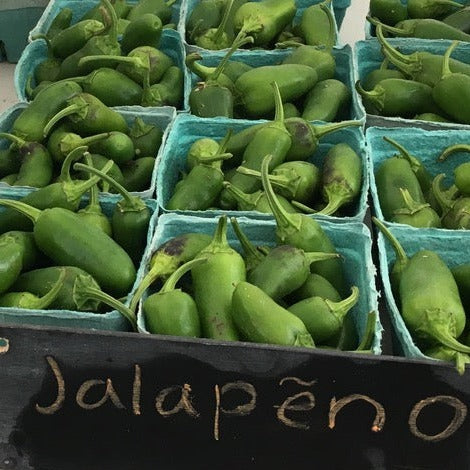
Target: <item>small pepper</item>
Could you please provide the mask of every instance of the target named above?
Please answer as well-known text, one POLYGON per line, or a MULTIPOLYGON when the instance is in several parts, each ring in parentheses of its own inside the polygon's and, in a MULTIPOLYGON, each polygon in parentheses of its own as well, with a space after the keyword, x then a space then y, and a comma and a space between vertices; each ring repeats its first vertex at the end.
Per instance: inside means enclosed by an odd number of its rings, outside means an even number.
POLYGON ((302 300, 314 297, 319 297, 330 300, 334 302, 340 302, 341 297, 335 287, 326 279, 324 277, 314 273, 309 273, 306 280, 301 287, 294 291, 288 298, 290 303, 294 304, 302 300))
POLYGON ((131 21, 126 28, 121 40, 121 46, 123 54, 127 54, 134 49, 141 46, 146 46, 157 47, 159 43, 162 32, 162 21, 158 16, 152 13, 146 13, 131 21))
POLYGON ((23 265, 23 248, 21 244, 17 243, 13 236, 9 236, 7 232, 0 237, 0 294, 1 294, 8 290, 14 283, 22 271, 23 265))
POLYGON ((134 145, 136 157, 155 157, 157 154, 161 144, 162 143, 163 133, 162 129, 158 126, 145 123, 142 118, 136 117, 134 122, 130 130, 129 135, 134 145))
POLYGON ((182 70, 177 66, 170 66, 165 72, 159 83, 150 86, 149 80, 144 82, 144 88, 141 102, 142 106, 151 106, 155 107, 168 106, 172 106, 178 109, 182 106, 184 86, 184 76, 182 70))
POLYGON ((329 18, 332 16, 330 0, 327 0, 320 3, 307 7, 304 11, 301 18, 299 26, 300 35, 305 38, 306 45, 319 46, 328 46, 331 37, 335 32, 335 23, 329 18))
POLYGON ((408 16, 411 18, 438 18, 450 13, 456 8, 462 8, 462 4, 451 0, 408 0, 407 5, 408 16))
POLYGON ((141 157, 129 162, 122 167, 122 172, 124 179, 122 185, 129 191, 134 192, 143 191, 150 186, 153 171, 155 166, 156 158, 154 157, 141 157))
POLYGON ((450 14, 441 20, 445 23, 467 33, 470 33, 470 9, 467 5, 467 7, 462 8, 455 12, 450 14))
POLYGON ((361 86, 364 90, 369 91, 373 90, 382 80, 390 78, 396 78, 403 79, 406 77, 399 70, 393 69, 388 68, 389 61, 386 57, 382 62, 380 67, 371 71, 364 77, 360 81, 361 86))
POLYGON ((462 301, 466 312, 470 312, 470 263, 466 263, 453 267, 451 271, 457 284, 462 301))
POLYGON ((163 24, 167 24, 171 21, 172 13, 171 7, 175 4, 177 0, 140 0, 137 5, 134 6, 130 12, 127 17, 128 20, 133 21, 139 17, 147 13, 152 13, 160 18, 163 24))
POLYGON ((57 15, 53 19, 46 33, 46 36, 49 40, 54 38, 59 32, 69 27, 72 20, 73 12, 70 8, 66 7, 65 8, 61 8, 57 15))
POLYGON ((186 24, 187 38, 188 42, 192 42, 192 38, 197 37, 201 32, 206 31, 219 25, 223 14, 223 8, 225 4, 225 0, 200 0, 194 7, 188 16, 186 24))
POLYGON ((382 22, 392 26, 399 22, 408 18, 408 13, 406 5, 401 2, 401 0, 370 0, 369 10, 370 16, 378 18, 382 22))

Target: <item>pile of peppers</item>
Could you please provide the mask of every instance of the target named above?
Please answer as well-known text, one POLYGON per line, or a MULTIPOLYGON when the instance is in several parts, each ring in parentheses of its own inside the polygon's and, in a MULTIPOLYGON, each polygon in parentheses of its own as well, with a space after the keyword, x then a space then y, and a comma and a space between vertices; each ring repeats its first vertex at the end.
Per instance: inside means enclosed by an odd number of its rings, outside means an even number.
POLYGON ((455 41, 449 46, 444 55, 417 51, 410 54, 404 54, 390 44, 383 35, 382 27, 380 24, 377 28, 377 37, 384 57, 384 61, 379 69, 373 70, 356 83, 356 89, 362 98, 365 109, 370 114, 392 117, 397 117, 435 122, 449 122, 465 124, 470 124, 470 100, 468 93, 470 82, 470 64, 450 58, 452 53, 459 43, 455 41), (388 67, 393 64, 393 68, 388 67))
POLYGON ((405 4, 398 0, 370 0, 370 8, 367 20, 374 26, 381 25, 383 30, 393 36, 427 39, 444 39, 470 42, 470 9, 467 5, 451 0, 408 0, 405 4))
POLYGON ((135 5, 128 5, 125 0, 101 0, 101 4, 89 11, 75 23, 71 24, 72 17, 70 9, 65 8, 55 17, 46 34, 37 36, 36 39, 44 39, 48 46, 48 57, 37 65, 27 84, 27 93, 31 100, 48 84, 66 79, 79 83, 85 92, 92 94, 109 106, 139 105, 146 106, 167 106, 182 107, 184 83, 183 72, 171 57, 158 49, 162 30, 176 26, 171 24, 171 5, 175 0, 166 3, 162 0, 141 0, 135 5))
MULTIPOLYGON (((141 117, 136 117, 130 128, 122 114, 107 106, 93 95, 83 91, 80 85, 73 81, 67 80, 51 84, 42 90, 16 117, 9 132, 0 132, 0 139, 10 142, 8 147, 0 150, 0 181, 13 186, 23 186, 42 188, 62 178, 61 169, 68 154, 76 148, 86 146, 90 149, 92 164, 100 170, 109 162, 113 163, 109 173, 115 180, 129 191, 143 191, 150 187, 152 173, 155 165, 156 157, 162 141, 163 131, 159 126, 147 123, 141 117)), ((114 188, 103 182, 100 186, 102 191, 114 192, 114 188)), ((72 176, 85 177, 84 173, 77 173, 72 176)))
POLYGON ((182 178, 176 183, 171 197, 164 205, 167 210, 194 211, 213 209, 272 212, 267 193, 270 189, 262 184, 262 161, 267 154, 271 155, 271 163, 266 169, 266 175, 285 210, 289 212, 304 212, 328 215, 343 215, 352 213, 361 193, 363 167, 361 157, 348 144, 340 143, 332 146, 325 155, 322 167, 310 161, 318 148, 320 139, 327 134, 349 126, 361 125, 356 121, 346 121, 334 124, 314 125, 301 118, 284 119, 284 112, 278 87, 274 81, 276 112, 275 121, 250 126, 236 134, 228 133, 222 141, 202 137, 194 141, 188 150, 185 171, 182 178))
MULTIPOLYGON (((391 144, 398 153, 383 161, 375 171, 376 187, 380 205, 384 217, 387 221, 408 225, 419 228, 437 228, 470 230, 470 162, 461 163, 454 168, 453 181, 448 187, 443 188, 444 172, 433 176, 427 169, 421 158, 410 154, 405 147, 394 140, 384 136, 385 141, 391 144)), ((465 144, 456 144, 444 149, 438 157, 438 161, 443 161, 456 152, 470 152, 470 146, 465 144)))
MULTIPOLYGON (((47 309, 100 312, 102 303, 99 299, 123 298, 128 295, 136 279, 136 273, 145 248, 152 207, 139 197, 132 195, 109 175, 113 162, 109 160, 100 171, 96 167, 87 146, 80 146, 71 151, 64 159, 60 176, 57 181, 44 186, 20 199, 0 198, 0 256, 2 261, 0 272, 0 306, 18 309, 47 309), (98 193, 98 182, 104 182, 114 188, 121 197, 118 201, 110 202, 104 212, 98 193), (85 180, 73 179, 70 174, 71 167, 88 175, 85 180), (77 289, 80 284, 82 290, 91 290, 95 295, 95 300, 87 300, 77 289), (88 201, 82 203, 82 195, 89 193, 88 201)), ((131 325, 135 323, 133 317, 128 317, 131 325)))
POLYGON ((230 48, 238 35, 245 34, 252 36, 254 40, 252 46, 258 48, 271 49, 290 42, 320 47, 332 47, 336 39, 336 24, 331 12, 330 0, 326 0, 320 3, 307 7, 298 15, 298 8, 295 0, 262 0, 258 2, 243 0, 199 0, 187 17, 186 26, 186 39, 188 43, 209 50, 217 50, 230 48))

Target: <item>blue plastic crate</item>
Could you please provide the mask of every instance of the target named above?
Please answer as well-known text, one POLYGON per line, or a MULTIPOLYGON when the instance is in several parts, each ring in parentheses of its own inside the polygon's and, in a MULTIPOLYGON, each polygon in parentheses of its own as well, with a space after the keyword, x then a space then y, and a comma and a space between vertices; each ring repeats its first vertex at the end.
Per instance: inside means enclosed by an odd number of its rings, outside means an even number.
MULTIPOLYGON (((29 101, 26 92, 26 85, 29 77, 34 76, 34 71, 37 65, 47 58, 47 48, 44 40, 35 40, 27 46, 23 52, 14 72, 14 85, 19 101, 29 101)), ((184 63, 184 50, 177 32, 170 30, 165 30, 161 37, 160 43, 158 48, 168 55, 183 72, 184 76, 184 92, 189 89, 189 84, 190 76, 184 63)), ((188 96, 184 96, 184 103, 187 103, 188 96)), ((31 83, 33 87, 36 85, 33 78, 31 83)), ((148 107, 146 109, 156 109, 158 108, 148 107)))
MULTIPOLYGON (((400 243, 409 257, 422 250, 430 250, 436 252, 451 269, 456 266, 470 262, 470 252, 469 245, 462 242, 461 234, 457 232, 443 233, 432 233, 413 230, 403 226, 396 225, 388 227, 400 243)), ((394 331, 398 341, 399 353, 409 358, 427 358, 415 343, 401 315, 398 301, 393 297, 389 272, 395 261, 395 254, 390 244, 383 235, 379 233, 378 242, 380 269, 380 273, 384 289, 385 299, 394 331)))
MULTIPOLYGON (((379 68, 384 59, 384 57, 381 51, 381 46, 377 39, 369 39, 371 40, 359 41, 355 44, 354 51, 354 61, 355 81, 361 80, 370 72, 375 69, 379 68)), ((377 115, 367 114, 362 103, 362 99, 354 89, 359 102, 359 106, 366 117, 366 123, 367 127, 396 127, 413 126, 428 129, 470 129, 469 125, 454 123, 440 123, 409 119, 405 119, 398 117, 385 117, 377 115)), ((407 55, 417 51, 423 51, 439 55, 443 55, 452 43, 452 41, 442 40, 429 40, 402 38, 392 38, 387 40, 394 48, 398 48, 401 52, 407 55)), ((470 61, 470 44, 464 43, 460 43, 456 49, 452 52, 452 58, 467 63, 470 61)))
POLYGON ((392 223, 385 220, 380 206, 375 177, 375 173, 382 162, 399 152, 394 147, 383 140, 384 135, 389 137, 405 147, 409 152, 422 160, 426 169, 434 176, 442 173, 446 174, 445 184, 451 185, 453 178, 453 171, 455 167, 469 159, 469 154, 460 152, 451 156, 443 162, 438 162, 437 158, 444 149, 451 145, 470 142, 470 130, 433 130, 433 131, 410 127, 404 128, 379 128, 373 127, 366 130, 366 145, 370 163, 370 186, 376 217, 385 222, 389 226, 395 226, 408 227, 410 232, 434 234, 439 233, 446 235, 451 232, 458 232, 462 238, 468 235, 468 230, 451 230, 440 228, 415 228, 402 224, 392 223))
MULTIPOLYGON (((342 47, 335 47, 332 52, 336 63, 336 71, 335 78, 346 84, 351 91, 352 97, 350 106, 348 119, 365 120, 365 112, 358 96, 354 91, 355 78, 351 46, 347 45, 342 47)), ((264 51, 247 51, 239 50, 232 55, 231 60, 241 62, 249 65, 253 67, 257 67, 280 64, 285 58, 291 54, 291 50, 286 50, 264 51)), ((223 51, 207 52, 203 54, 200 63, 205 66, 216 67, 225 54, 223 51)), ((185 96, 187 100, 184 107, 189 110, 189 95, 193 87, 201 80, 197 75, 190 73, 191 79, 186 83, 185 96)))
MULTIPOLYGON (((359 337, 364 333, 368 312, 373 311, 378 312, 377 292, 375 286, 375 275, 376 271, 371 258, 371 237, 368 228, 361 223, 339 224, 321 220, 322 227, 330 238, 343 258, 346 281, 348 285, 356 285, 360 291, 359 303, 350 311, 359 337)), ((140 276, 147 272, 150 259, 154 251, 164 243, 175 236, 190 232, 212 234, 215 230, 218 220, 213 218, 209 219, 187 216, 180 216, 169 214, 164 214, 159 218, 154 235, 151 242, 148 246, 142 262, 140 276)), ((271 220, 254 220, 244 217, 237 217, 239 224, 250 240, 256 245, 275 246, 275 223, 271 220)), ((377 318, 373 346, 373 354, 381 354, 382 327, 379 318, 377 318)), ((234 249, 240 250, 240 245, 229 223, 228 232, 228 241, 234 249)), ((146 332, 145 322, 140 306, 138 318, 139 331, 146 332)))
MULTIPOLYGON (((186 24, 194 7, 198 4, 200 0, 185 0, 182 10, 180 20, 178 26, 178 30, 184 43, 185 47, 188 52, 197 52, 201 53, 208 51, 186 41, 186 24)), ((306 8, 310 6, 315 5, 322 2, 324 0, 296 0, 297 11, 293 21, 293 25, 299 23, 302 15, 306 8)), ((338 26, 337 26, 335 17, 336 44, 339 44, 338 26)), ((330 3, 330 8, 333 13, 333 7, 330 3)), ((262 0, 253 0, 257 2, 262 0)))
MULTIPOLYGON (((179 115, 173 125, 162 155, 157 167, 157 198, 159 206, 163 212, 168 212, 167 204, 173 193, 174 187, 180 176, 180 172, 185 169, 187 153, 192 143, 199 138, 208 137, 220 141, 230 128, 235 133, 262 121, 255 121, 220 119, 203 119, 188 115, 179 115)), ((362 157, 363 165, 363 177, 361 193, 358 201, 353 207, 351 217, 336 217, 319 215, 314 217, 322 219, 332 219, 343 222, 352 220, 363 221, 367 208, 368 176, 368 162, 361 128, 352 127, 339 130, 323 137, 317 150, 309 160, 321 167, 325 155, 330 147, 338 143, 347 143, 362 157)), ((227 213, 234 216, 249 216, 259 218, 271 218, 273 215, 255 212, 208 210, 206 211, 170 211, 181 214, 208 217, 214 217, 223 213, 227 213)))
MULTIPOLYGON (((0 322, 6 324, 38 325, 43 326, 75 328, 103 330, 126 331, 130 329, 128 321, 118 312, 115 309, 105 313, 97 313, 80 311, 62 310, 50 310, 24 309, 0 307, 0 322)), ((103 212, 110 217, 117 201, 101 195, 100 200, 103 212)), ((158 215, 156 201, 148 198, 145 203, 152 213, 152 219, 156 220, 158 215)), ((138 270, 135 282, 125 301, 126 306, 130 300, 130 297, 140 280, 139 273, 142 270, 138 270)), ((2 198, 13 199, 20 199, 21 195, 12 193, 0 195, 2 198)), ((147 245, 150 243, 154 228, 149 226, 147 237, 147 245)), ((82 206, 86 204, 85 197, 82 202, 82 206)), ((5 209, 1 206, 0 211, 5 209)))
MULTIPOLYGON (((30 41, 35 35, 46 33, 53 20, 62 9, 67 7, 71 9, 73 13, 72 20, 72 24, 76 23, 82 16, 92 8, 100 3, 99 0, 51 0, 36 25, 30 32, 29 37, 30 41)), ((183 0, 177 0, 172 6, 172 23, 178 24, 180 16, 180 12, 183 0)), ((127 4, 136 4, 139 0, 128 0, 127 4)))
MULTIPOLYGON (((156 157, 157 161, 163 151, 172 123, 176 116, 176 112, 174 108, 170 107, 158 108, 145 108, 136 106, 130 107, 117 107, 113 108, 124 116, 129 125, 132 125, 136 117, 141 117, 146 123, 159 126, 164 132, 161 145, 156 157)), ((16 118, 28 105, 27 103, 19 103, 8 109, 4 113, 0 115, 0 132, 9 132, 16 118)), ((37 189, 29 187, 10 186, 5 183, 0 183, 0 196, 12 192, 19 196, 23 196, 37 189)), ((143 198, 152 198, 155 192, 156 170, 157 165, 155 164, 151 179, 150 187, 143 191, 133 193, 143 198)), ((5 139, 0 139, 0 148, 6 148, 11 144, 5 139)), ((112 199, 118 197, 114 194, 104 192, 112 199)))

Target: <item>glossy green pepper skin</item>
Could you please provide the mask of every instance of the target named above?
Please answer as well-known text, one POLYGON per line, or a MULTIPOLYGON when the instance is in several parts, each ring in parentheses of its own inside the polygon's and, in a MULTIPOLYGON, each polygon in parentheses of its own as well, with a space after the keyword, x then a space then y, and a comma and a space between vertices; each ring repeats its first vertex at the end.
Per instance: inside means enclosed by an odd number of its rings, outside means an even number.
POLYGON ((177 1, 175 0, 140 0, 138 4, 133 7, 127 17, 128 20, 133 21, 139 17, 147 13, 153 13, 161 19, 163 25, 171 22, 172 12, 171 6, 177 1))
POLYGON ((134 145, 136 157, 156 157, 162 141, 163 135, 163 130, 157 126, 145 123, 143 119, 137 116, 130 130, 129 135, 134 145))
POLYGON ((320 49, 314 46, 304 45, 300 45, 288 56, 283 60, 282 64, 297 64, 310 66, 317 74, 318 81, 321 81, 334 78, 336 70, 336 62, 334 57, 330 50, 326 50, 320 49))
POLYGON ((464 306, 466 313, 470 311, 470 263, 466 263, 455 267, 451 270, 458 287, 462 302, 464 306))
POLYGON ((330 19, 333 15, 330 9, 329 2, 324 1, 315 5, 312 5, 306 8, 303 12, 299 27, 300 35, 305 38, 305 43, 308 45, 320 47, 324 46, 331 47, 331 38, 335 33, 335 23, 330 19))
POLYGON ((319 297, 313 297, 305 299, 289 307, 288 310, 302 320, 313 339, 316 344, 324 344, 340 333, 343 326, 343 321, 350 310, 357 302, 359 298, 359 289, 354 285, 351 290, 351 295, 345 299, 335 302, 319 297))
POLYGON ((177 269, 167 280, 160 291, 147 297, 143 303, 143 311, 147 330, 153 334, 170 335, 188 337, 201 337, 201 328, 199 316, 196 303, 191 296, 180 289, 176 289, 176 284, 183 275, 188 272, 195 266, 205 262, 204 258, 199 258, 187 262, 177 269))
POLYGON ((130 22, 126 28, 121 40, 121 46, 123 54, 127 54, 137 47, 144 46, 148 46, 157 47, 159 43, 162 32, 162 27, 163 25, 161 19, 156 15, 152 13, 147 13, 130 22))
POLYGON ((467 33, 470 33, 470 9, 467 5, 467 7, 461 9, 449 15, 442 19, 443 22, 458 29, 467 33))
POLYGON ((52 21, 46 33, 46 37, 50 40, 54 38, 59 32, 69 27, 71 23, 72 19, 73 13, 71 9, 67 7, 61 9, 52 21))
POLYGON ((330 122, 338 120, 343 116, 347 114, 351 99, 351 92, 347 86, 341 81, 334 79, 326 79, 328 80, 319 81, 306 96, 303 109, 302 118, 308 121, 314 121, 316 120, 330 122))
POLYGON ((307 253, 302 250, 289 245, 278 245, 269 252, 250 273, 247 279, 250 283, 260 288, 267 294, 276 301, 280 300, 284 297, 302 286, 306 280, 310 272, 310 265, 316 262, 337 257, 338 255, 330 253, 323 253, 317 252, 311 253, 307 253))
POLYGON ((27 141, 41 143, 44 139, 44 129, 52 117, 63 108, 67 100, 77 93, 83 91, 79 84, 69 81, 54 83, 43 89, 28 106, 20 114, 13 123, 11 133, 27 141))
POLYGON ((191 272, 194 290, 194 296, 200 315, 204 337, 214 339, 229 341, 237 341, 239 336, 234 324, 233 315, 237 313, 236 308, 232 308, 232 296, 237 285, 246 280, 246 268, 242 256, 230 247, 226 239, 227 223, 226 217, 220 217, 212 242, 197 255, 196 259, 205 258, 206 262, 193 268, 191 272))
POLYGON ((334 302, 338 302, 341 300, 341 296, 333 285, 325 278, 315 273, 310 273, 305 281, 300 288, 294 291, 288 298, 290 303, 293 304, 305 299, 312 297, 320 297, 334 302))
POLYGON ((392 78, 404 79, 405 77, 403 73, 398 70, 388 68, 389 59, 384 59, 380 67, 371 71, 364 77, 360 81, 361 86, 364 90, 369 91, 373 90, 382 80, 392 78))
POLYGON ((302 321, 297 317, 279 305, 259 288, 247 282, 239 282, 233 294, 232 302, 233 316, 234 321, 243 338, 247 341, 266 344, 274 344, 288 346, 315 347, 313 340, 302 321))
POLYGON ((23 266, 23 249, 21 245, 15 241, 13 237, 3 234, 0 240, 0 293, 3 293, 8 290, 20 274, 23 266))
POLYGON ((406 5, 401 2, 401 0, 370 0, 369 11, 370 16, 378 18, 382 22, 389 25, 393 26, 400 21, 404 20, 408 18, 408 13, 406 5))
POLYGON ((408 0, 407 5, 408 16, 411 18, 438 18, 450 13, 456 8, 462 8, 462 4, 451 0, 408 0))
POLYGON ((190 43, 193 37, 195 37, 202 32, 219 25, 223 14, 223 8, 225 4, 225 0, 200 0, 194 7, 189 15, 186 24, 187 39, 190 43))
POLYGON ((212 239, 212 237, 208 235, 200 233, 188 233, 172 238, 163 244, 153 253, 148 271, 140 282, 131 299, 129 308, 133 311, 135 311, 139 302, 147 288, 151 286, 158 278, 166 278, 172 274, 181 265, 193 259, 199 254, 201 250, 208 246, 212 239))
POLYGON ((391 157, 381 163, 376 171, 375 176, 378 197, 383 215, 386 220, 391 220, 395 211, 403 207, 403 201, 400 189, 406 189, 409 193, 412 199, 418 203, 422 204, 426 203, 425 198, 418 180, 408 161, 398 157, 391 157))
MULTIPOLYGON (((285 244, 294 246, 308 252, 318 252, 337 253, 336 248, 327 235, 317 220, 302 214, 288 214, 280 205, 269 181, 267 173, 270 158, 268 155, 263 161, 261 172, 263 187, 268 197, 269 202, 276 221, 276 238, 279 244, 285 244)), ((342 264, 342 261, 338 259, 332 259, 314 263, 311 268, 311 272, 320 274, 331 282, 338 290, 342 295, 345 291, 345 282, 342 264)))
POLYGON ((141 157, 129 162, 122 167, 122 172, 124 180, 122 184, 128 191, 135 192, 142 191, 150 187, 151 179, 156 159, 155 157, 141 157))
POLYGON ((144 91, 142 97, 142 106, 154 106, 158 107, 163 106, 172 106, 181 109, 183 98, 184 76, 182 70, 177 66, 170 66, 165 72, 159 83, 152 85, 147 89, 144 86, 144 91))
POLYGON ((211 27, 194 35, 194 43, 199 47, 210 50, 216 50, 225 49, 230 47, 233 39, 225 32, 226 25, 230 15, 234 4, 234 0, 227 0, 225 3, 221 20, 217 27, 211 27))

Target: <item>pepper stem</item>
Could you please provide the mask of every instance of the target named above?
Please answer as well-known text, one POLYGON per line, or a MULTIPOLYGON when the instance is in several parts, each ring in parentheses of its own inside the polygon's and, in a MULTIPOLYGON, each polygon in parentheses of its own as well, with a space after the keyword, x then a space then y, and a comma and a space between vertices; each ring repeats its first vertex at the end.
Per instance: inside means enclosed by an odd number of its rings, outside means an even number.
POLYGON ((65 182, 71 182, 72 180, 70 173, 72 162, 79 160, 84 156, 88 149, 88 146, 81 146, 76 148, 69 152, 63 162, 61 167, 61 171, 59 176, 59 180, 65 182))
POLYGON ((60 274, 58 280, 54 284, 52 288, 43 296, 37 299, 31 304, 29 308, 38 309, 44 309, 48 307, 57 297, 59 293, 63 286, 66 275, 66 269, 60 269, 60 274))
POLYGON ((263 159, 261 167, 261 174, 262 184, 270 207, 276 221, 276 224, 284 229, 291 227, 298 229, 301 223, 299 219, 299 224, 295 224, 294 220, 281 205, 275 194, 268 175, 269 168, 269 164, 272 159, 272 155, 268 154, 263 159))
POLYGON ((227 145, 233 134, 233 130, 231 129, 229 129, 222 140, 223 141, 220 141, 217 153, 222 154, 224 154, 226 151, 227 145))
POLYGON ((363 333, 362 339, 360 343, 355 350, 357 352, 367 351, 371 350, 374 337, 376 321, 377 321, 377 314, 375 311, 371 311, 368 315, 364 335, 363 333))
POLYGON ((403 188, 399 188, 402 196, 403 201, 406 207, 406 208, 402 209, 398 209, 393 212, 394 215, 405 214, 413 215, 414 214, 425 208, 430 207, 430 204, 426 203, 420 203, 414 200, 411 195, 408 189, 403 188))
POLYGON ((291 204, 295 207, 299 209, 303 212, 307 214, 315 214, 318 212, 304 204, 297 201, 291 201, 291 204))
POLYGON ((324 252, 304 252, 308 264, 312 264, 313 263, 327 260, 332 259, 340 258, 340 256, 338 253, 324 252))
POLYGON ((317 140, 321 139, 324 136, 328 134, 336 131, 343 128, 350 127, 354 127, 352 126, 359 127, 363 124, 359 121, 353 120, 349 120, 337 123, 332 123, 319 126, 310 124, 310 126, 317 140))
POLYGON ((441 80, 446 77, 452 74, 449 64, 450 60, 450 57, 452 53, 459 44, 459 41, 453 41, 452 43, 446 51, 443 57, 442 68, 442 72, 441 80))
POLYGON ((128 63, 141 68, 146 68, 147 66, 146 62, 140 57, 134 57, 111 55, 92 55, 81 58, 79 61, 79 66, 81 66, 91 62, 102 61, 109 61, 115 63, 115 62, 122 63, 128 63))
POLYGON ((434 179, 432 183, 432 192, 441 209, 443 212, 447 211, 451 209, 453 205, 451 199, 447 198, 444 191, 441 188, 441 184, 444 178, 445 178, 445 174, 438 174, 434 179))
POLYGON ((197 53, 191 53, 186 56, 185 64, 193 73, 197 75, 204 80, 207 80, 212 73, 214 73, 215 69, 214 67, 208 67, 203 65, 197 62, 203 59, 201 55, 197 53))
POLYGON ((41 215, 42 211, 38 209, 24 203, 20 201, 14 200, 4 199, 0 199, 0 205, 10 207, 18 211, 30 219, 35 223, 39 217, 41 215))
POLYGON ((275 113, 274 120, 272 120, 276 123, 283 124, 285 117, 283 104, 281 95, 279 87, 276 81, 274 81, 270 83, 273 88, 275 107, 275 113))
POLYGON ((456 370, 458 371, 459 375, 463 375, 465 372, 465 368, 466 364, 470 363, 470 358, 467 354, 459 352, 455 352, 455 360, 456 370))
POLYGON ((413 157, 403 146, 394 140, 386 136, 382 139, 387 142, 397 149, 400 153, 399 158, 403 158, 409 162, 412 168, 415 173, 420 169, 421 165, 417 158, 413 157))
POLYGON ((440 155, 437 160, 441 162, 446 160, 451 154, 458 152, 470 152, 470 145, 466 144, 459 144, 451 146, 450 146, 443 151, 440 155))
POLYGON ((236 218, 232 217, 230 220, 234 231, 236 236, 239 241, 245 255, 245 258, 261 262, 264 258, 263 254, 258 250, 256 248, 251 242, 246 235, 242 230, 236 218))
POLYGON ((340 321, 342 321, 346 315, 357 302, 359 298, 359 290, 357 286, 351 286, 351 295, 345 299, 338 302, 334 302, 330 300, 326 299, 325 302, 333 315, 340 321))
POLYGON ((379 111, 383 111, 384 101, 384 97, 385 93, 382 87, 378 84, 374 89, 375 90, 367 91, 365 90, 360 83, 359 79, 355 85, 356 90, 362 97, 367 99, 379 111))
POLYGON ((8 133, 0 132, 0 138, 4 138, 9 140, 15 144, 19 147, 20 147, 26 144, 26 141, 15 135, 8 133))
POLYGON ((97 134, 93 136, 82 138, 82 145, 87 146, 94 143, 98 141, 100 141, 113 135, 109 132, 106 133, 103 133, 97 134))
MULTIPOLYGON (((90 197, 88 206, 89 208, 93 208, 98 211, 101 212, 101 207, 99 203, 99 193, 98 189, 97 184, 94 184, 90 189, 90 197)), ((93 162, 91 158, 90 152, 86 152, 84 155, 85 160, 87 165, 92 166, 93 166, 93 162)))
POLYGON ((173 273, 167 279, 159 293, 166 293, 175 290, 176 285, 183 275, 190 271, 194 267, 203 263, 208 259, 202 257, 201 258, 197 258, 189 261, 182 265, 173 273))
POLYGON ((389 65, 389 59, 387 58, 385 58, 382 62, 379 68, 379 70, 387 70, 389 65))
POLYGON ((116 43, 118 40, 118 20, 116 12, 111 3, 109 0, 101 0, 102 5, 103 5, 107 12, 109 16, 111 21, 110 26, 110 31, 108 35, 112 42, 116 43))
POLYGON ((135 313, 121 302, 108 294, 95 287, 90 287, 88 283, 83 275, 78 275, 75 281, 72 294, 74 301, 78 307, 91 299, 101 302, 115 309, 123 315, 130 323, 134 331, 137 331, 137 323, 135 313))
POLYGON ((224 181, 223 186, 228 192, 237 202, 241 202, 246 205, 250 205, 254 208, 256 204, 253 199, 253 196, 257 193, 248 194, 244 192, 236 186, 230 183, 231 182, 224 181))
POLYGON ((65 117, 69 116, 76 113, 80 111, 88 106, 87 104, 83 104, 73 103, 60 111, 53 116, 49 121, 44 128, 43 135, 45 137, 47 137, 49 133, 55 124, 65 117))
POLYGON ((325 13, 328 19, 329 25, 329 29, 328 38, 325 46, 325 50, 331 52, 335 44, 336 40, 335 19, 331 10, 326 4, 330 2, 324 2, 319 5, 321 10, 325 13))
POLYGON ((372 220, 377 227, 378 227, 380 231, 387 239, 391 244, 395 252, 397 260, 396 263, 400 265, 402 269, 405 267, 408 262, 408 258, 405 251, 402 246, 389 230, 378 218, 372 217, 372 220))
POLYGON ((126 205, 131 206, 135 205, 135 200, 138 199, 130 194, 122 185, 117 182, 110 176, 94 167, 79 163, 75 163, 72 167, 76 170, 82 170, 100 177, 101 179, 105 181, 118 192, 126 201, 126 205))
POLYGON ((216 229, 212 240, 208 246, 203 250, 209 252, 213 250, 214 248, 217 249, 228 246, 227 233, 227 216, 224 215, 219 218, 218 224, 216 229))
MULTIPOLYGON (((280 189, 286 190, 290 192, 293 198, 294 192, 292 185, 292 180, 284 175, 277 175, 269 174, 268 177, 273 187, 280 189)), ((252 176, 261 179, 261 172, 241 166, 236 169, 236 171, 242 174, 252 176)))
POLYGON ((350 193, 346 190, 342 189, 341 185, 331 185, 333 186, 324 187, 323 191, 326 196, 327 201, 327 205, 321 210, 317 212, 317 214, 326 215, 330 215, 334 214, 337 210, 350 200, 350 193))
POLYGON ((221 22, 218 27, 214 35, 213 40, 216 45, 220 40, 224 31, 231 12, 233 5, 234 0, 229 0, 226 4, 221 22))
POLYGON ((382 30, 392 33, 397 36, 407 36, 411 33, 409 32, 411 31, 403 29, 390 26, 382 23, 376 18, 370 17, 371 16, 366 16, 367 21, 369 21, 372 25, 376 26, 381 25, 382 30))

